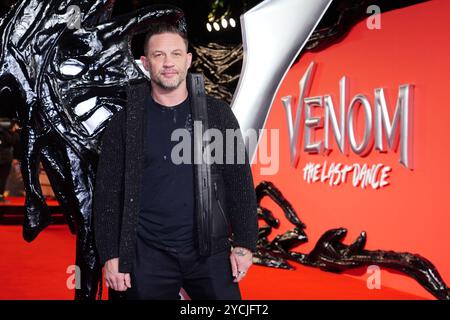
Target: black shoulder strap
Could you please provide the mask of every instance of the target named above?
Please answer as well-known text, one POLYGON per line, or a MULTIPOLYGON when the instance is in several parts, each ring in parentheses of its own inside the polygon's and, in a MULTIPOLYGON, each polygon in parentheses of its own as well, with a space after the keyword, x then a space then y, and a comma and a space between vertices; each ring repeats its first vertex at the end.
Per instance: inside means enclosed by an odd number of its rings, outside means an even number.
POLYGON ((193 149, 194 153, 194 162, 196 185, 198 186, 196 198, 196 203, 197 213, 200 217, 198 225, 198 233, 204 235, 198 238, 200 239, 199 247, 201 255, 209 255, 211 251, 210 235, 211 229, 211 219, 207 218, 211 211, 211 197, 212 197, 210 184, 211 178, 210 165, 204 161, 203 154, 207 146, 207 139, 203 139, 203 134, 208 128, 208 120, 206 94, 205 89, 203 76, 199 74, 188 74, 187 81, 193 120, 194 122, 194 145, 193 149), (201 132, 198 132, 198 126, 201 122, 202 128, 201 132))

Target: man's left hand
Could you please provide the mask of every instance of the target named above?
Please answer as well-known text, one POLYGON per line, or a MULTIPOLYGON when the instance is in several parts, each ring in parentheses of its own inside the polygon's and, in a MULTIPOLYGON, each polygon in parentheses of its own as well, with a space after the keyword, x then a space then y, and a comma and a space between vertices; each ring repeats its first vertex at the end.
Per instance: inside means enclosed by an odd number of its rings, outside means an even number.
POLYGON ((244 278, 252 264, 252 260, 253 256, 251 251, 245 248, 239 247, 234 247, 230 255, 230 260, 232 268, 233 277, 235 278, 234 282, 239 282, 244 278))

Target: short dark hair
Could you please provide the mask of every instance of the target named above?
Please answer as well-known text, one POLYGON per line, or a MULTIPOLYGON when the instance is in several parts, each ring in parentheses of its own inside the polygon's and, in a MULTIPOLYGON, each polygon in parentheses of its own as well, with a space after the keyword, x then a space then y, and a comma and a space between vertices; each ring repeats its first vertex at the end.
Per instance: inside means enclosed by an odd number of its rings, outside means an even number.
POLYGON ((188 45, 189 45, 187 33, 185 31, 181 30, 176 26, 172 24, 166 23, 154 23, 156 24, 152 25, 146 34, 144 42, 144 54, 147 55, 148 49, 148 43, 151 37, 155 35, 166 33, 171 33, 178 34, 184 41, 186 45, 186 49, 188 49, 188 45))

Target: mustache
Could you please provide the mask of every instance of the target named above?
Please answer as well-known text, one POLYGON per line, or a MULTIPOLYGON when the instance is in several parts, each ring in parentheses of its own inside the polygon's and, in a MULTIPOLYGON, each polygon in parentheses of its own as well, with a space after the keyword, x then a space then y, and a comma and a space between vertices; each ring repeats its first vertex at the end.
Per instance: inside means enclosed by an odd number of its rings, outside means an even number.
POLYGON ((178 69, 174 68, 169 68, 171 69, 167 68, 169 69, 163 69, 159 71, 159 74, 171 73, 175 73, 178 74, 181 72, 178 69))

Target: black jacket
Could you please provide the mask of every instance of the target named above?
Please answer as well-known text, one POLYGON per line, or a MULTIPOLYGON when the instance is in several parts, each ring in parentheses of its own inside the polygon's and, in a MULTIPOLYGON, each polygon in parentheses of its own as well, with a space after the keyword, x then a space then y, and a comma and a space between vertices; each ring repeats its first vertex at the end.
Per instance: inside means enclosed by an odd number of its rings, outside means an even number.
MULTIPOLYGON (((110 121, 104 131, 101 139, 99 160, 97 169, 93 203, 94 233, 101 264, 112 258, 119 257, 119 272, 131 272, 135 253, 141 186, 140 180, 143 166, 146 123, 144 113, 145 94, 149 94, 150 81, 145 80, 130 84, 127 93, 128 101, 126 109, 118 111, 110 121)), ((247 153, 245 151, 245 163, 221 164, 194 164, 195 208, 199 249, 200 254, 206 256, 228 248, 232 245, 255 250, 258 232, 256 196, 247 153)), ((229 106, 220 100, 205 95, 202 79, 195 75, 188 74, 188 84, 193 121, 202 121, 203 130, 214 127, 222 131, 225 143, 226 129, 239 129, 238 123, 229 106)), ((199 135, 200 139, 194 140, 194 152, 203 149, 208 143, 199 135)), ((237 151, 245 145, 240 134, 237 139, 237 151)), ((226 148, 224 148, 224 160, 226 148)))

